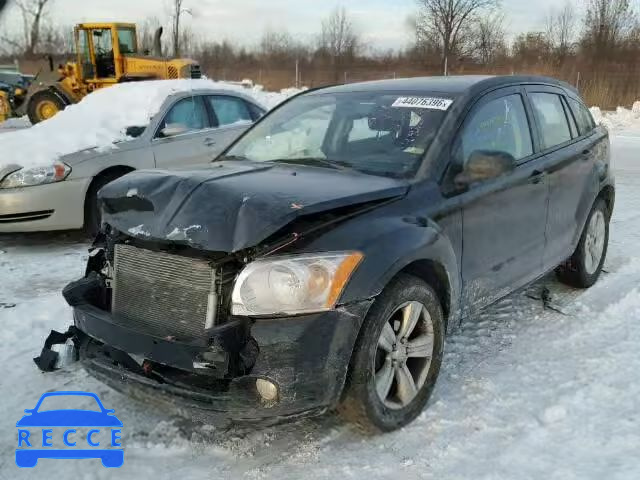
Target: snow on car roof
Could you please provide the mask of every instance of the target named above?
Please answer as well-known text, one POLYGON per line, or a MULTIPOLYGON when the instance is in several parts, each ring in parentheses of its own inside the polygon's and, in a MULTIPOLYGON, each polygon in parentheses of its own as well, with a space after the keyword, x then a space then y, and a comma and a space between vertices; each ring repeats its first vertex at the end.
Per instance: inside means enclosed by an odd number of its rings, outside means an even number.
POLYGON ((127 127, 147 125, 149 121, 160 109, 167 96, 179 92, 208 89, 237 91, 248 95, 267 108, 271 108, 298 91, 294 89, 286 89, 279 93, 262 91, 262 87, 245 88, 239 85, 202 79, 179 79, 122 83, 96 91, 85 97, 79 103, 69 106, 52 118, 27 129, 5 133, 0 136, 0 166, 14 164, 29 167, 51 164, 62 156, 93 148, 114 148, 114 144, 127 139, 125 132, 127 127))

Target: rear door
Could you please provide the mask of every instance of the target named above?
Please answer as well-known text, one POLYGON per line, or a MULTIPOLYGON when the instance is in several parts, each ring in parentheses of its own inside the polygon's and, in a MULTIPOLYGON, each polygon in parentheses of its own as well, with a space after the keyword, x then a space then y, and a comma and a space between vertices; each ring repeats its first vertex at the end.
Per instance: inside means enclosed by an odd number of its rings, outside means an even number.
POLYGON ((201 164, 212 161, 216 155, 214 135, 215 130, 210 119, 202 96, 197 95, 182 98, 176 101, 168 110, 156 129, 152 143, 152 147, 157 168, 167 168, 201 164), (168 137, 163 137, 162 130, 168 125, 180 125, 186 128, 185 133, 168 137))
POLYGON ((209 136, 212 144, 211 148, 216 157, 224 150, 237 138, 252 125, 256 114, 247 101, 241 98, 230 95, 206 95, 205 101, 210 113, 212 120, 217 128, 209 136))
MULTIPOLYGON (((592 175, 595 164, 593 125, 579 124, 569 102, 577 102, 569 99, 564 90, 555 87, 528 86, 527 91, 532 107, 540 139, 541 149, 544 155, 550 190, 548 223, 547 224, 547 242, 543 261, 545 270, 550 270, 568 258, 574 250, 580 235, 587 214, 586 203, 590 209, 591 202, 582 202, 583 198, 590 195, 592 175)), ((592 186, 597 188, 597 183, 592 186)))
POLYGON ((532 119, 523 90, 520 86, 496 91, 485 96, 474 106, 466 118, 454 146, 453 161, 460 162, 459 169, 463 169, 472 152, 479 150, 489 150, 507 152, 517 160, 514 170, 509 174, 473 184, 458 196, 462 206, 463 226, 462 280, 463 286, 463 306, 466 314, 490 303, 541 275, 544 248, 548 193, 548 184, 540 169, 541 157, 536 152, 536 144, 532 135, 532 119))

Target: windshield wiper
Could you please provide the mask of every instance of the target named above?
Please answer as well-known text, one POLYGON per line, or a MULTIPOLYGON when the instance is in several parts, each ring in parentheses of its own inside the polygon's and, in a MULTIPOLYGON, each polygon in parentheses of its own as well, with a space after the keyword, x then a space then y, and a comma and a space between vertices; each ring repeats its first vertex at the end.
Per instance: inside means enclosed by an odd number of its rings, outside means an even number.
POLYGON ((212 160, 212 162, 221 161, 228 161, 226 160, 233 161, 246 161, 250 160, 246 157, 241 155, 225 155, 221 157, 217 157, 212 160))
POLYGON ((295 164, 306 165, 311 165, 324 167, 336 169, 340 170, 353 169, 353 167, 350 163, 342 161, 336 160, 327 159, 322 157, 303 157, 299 158, 288 158, 271 160, 270 162, 277 163, 295 164))

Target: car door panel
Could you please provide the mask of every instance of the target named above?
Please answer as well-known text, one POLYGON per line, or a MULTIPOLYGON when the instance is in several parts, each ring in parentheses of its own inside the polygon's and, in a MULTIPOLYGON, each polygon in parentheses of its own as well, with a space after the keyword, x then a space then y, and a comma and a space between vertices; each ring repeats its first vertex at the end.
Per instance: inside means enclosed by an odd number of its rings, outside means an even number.
POLYGON ((547 224, 547 240, 543 260, 544 270, 551 270, 571 256, 577 245, 585 220, 597 191, 597 184, 594 173, 596 160, 595 146, 593 135, 582 135, 577 130, 575 117, 567 103, 566 92, 556 87, 544 86, 529 86, 526 91, 533 105, 535 123, 542 142, 545 136, 556 137, 558 128, 555 123, 549 125, 549 120, 544 117, 549 115, 543 108, 535 107, 539 99, 559 98, 564 110, 564 117, 571 130, 572 139, 553 146, 554 141, 548 142, 543 148, 549 179, 549 212, 547 224), (593 199, 585 201, 585 195, 593 199))
POLYGON ((215 135, 216 129, 211 126, 211 121, 201 95, 191 96, 177 99, 177 101, 169 107, 164 117, 159 123, 152 142, 152 148, 157 168, 169 168, 201 164, 209 162, 215 157, 215 143, 211 143, 211 136, 215 135), (163 128, 174 123, 181 125, 188 129, 185 133, 173 136, 163 137, 162 132, 163 128))
POLYGON ((538 277, 542 270, 542 258, 545 242, 545 228, 547 211, 548 179, 544 172, 544 162, 540 159, 517 168, 511 175, 496 180, 467 194, 462 208, 463 236, 462 274, 463 278, 464 300, 470 310, 481 308, 538 277))
MULTIPOLYGON (((525 284, 540 275, 544 250, 548 195, 548 183, 545 160, 534 152, 536 143, 531 131, 531 115, 522 89, 518 87, 499 90, 485 96, 476 104, 467 117, 459 135, 463 135, 471 117, 485 105, 502 98, 519 98, 524 110, 517 112, 509 106, 517 104, 512 101, 505 103, 503 118, 493 118, 480 123, 507 129, 507 121, 512 122, 513 115, 525 116, 526 131, 520 129, 523 135, 527 135, 531 147, 527 150, 520 145, 517 165, 509 174, 473 185, 467 191, 456 195, 462 211, 463 250, 462 255, 462 311, 466 315, 492 302, 525 284)), ((495 149, 496 144, 490 130, 486 139, 477 143, 473 148, 495 149)))
POLYGON ((549 240, 545 253, 544 262, 547 269, 552 268, 568 258, 572 254, 582 229, 583 221, 586 216, 585 212, 580 212, 580 205, 582 201, 583 192, 591 190, 589 183, 594 165, 591 141, 582 140, 547 155, 549 161, 550 205, 547 229, 549 240))
POLYGON ((216 155, 216 144, 211 144, 210 139, 216 136, 216 129, 208 129, 203 131, 193 132, 173 137, 163 138, 158 138, 153 140, 153 149, 157 168, 172 168, 189 165, 194 165, 206 163, 212 161, 216 155))

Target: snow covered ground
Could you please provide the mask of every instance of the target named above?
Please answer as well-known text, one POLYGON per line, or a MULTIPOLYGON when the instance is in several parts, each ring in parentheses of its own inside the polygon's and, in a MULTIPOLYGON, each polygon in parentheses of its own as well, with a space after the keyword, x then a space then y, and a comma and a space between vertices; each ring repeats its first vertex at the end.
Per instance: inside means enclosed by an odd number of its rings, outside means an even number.
POLYGON ((368 439, 331 416, 269 428, 220 431, 213 427, 200 426, 131 400, 98 383, 80 369, 42 375, 32 362, 50 329, 64 329, 71 321, 70 311, 58 292, 67 282, 81 275, 87 247, 80 236, 68 234, 0 237, 0 410, 3 414, 0 441, 0 479, 38 478, 50 472, 61 478, 193 479, 260 478, 300 479, 352 478, 573 480, 599 479, 638 480, 640 473, 640 120, 621 123, 612 138, 617 184, 617 202, 612 224, 610 249, 603 277, 590 291, 577 291, 563 286, 550 277, 500 302, 478 317, 465 322, 462 329, 448 339, 443 369, 430 405, 416 422, 400 431, 368 439), (119 470, 105 470, 98 461, 42 460, 34 470, 15 467, 16 421, 46 390, 86 390, 96 392, 108 409, 113 407, 124 424, 125 465, 119 470), (543 284, 551 289, 554 309, 544 309, 538 299, 543 284))

